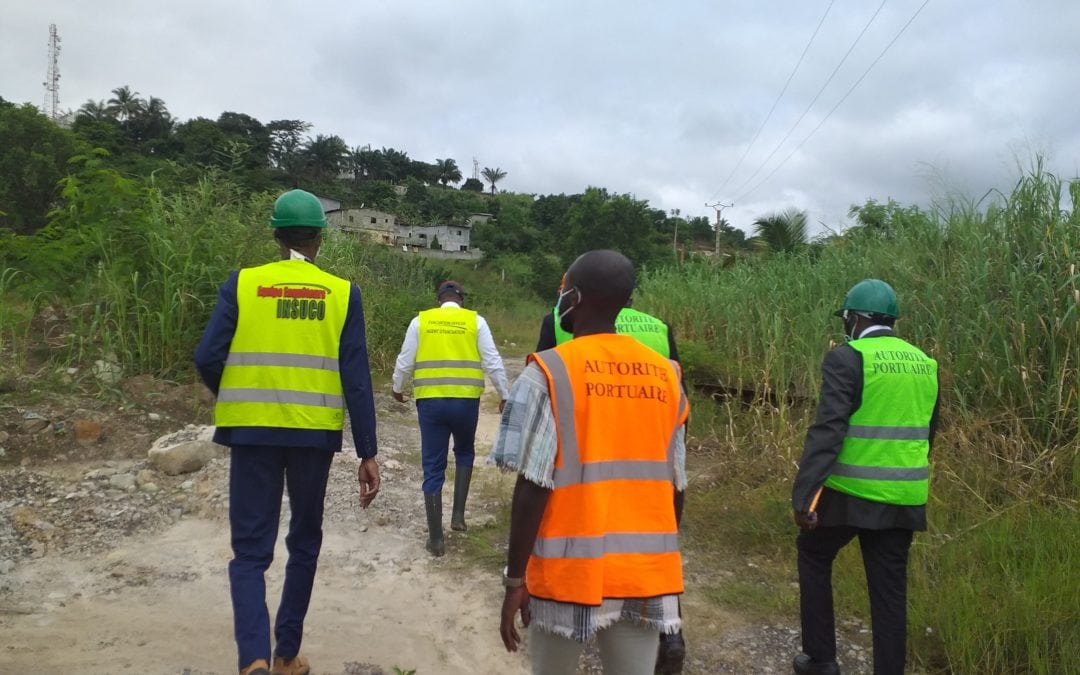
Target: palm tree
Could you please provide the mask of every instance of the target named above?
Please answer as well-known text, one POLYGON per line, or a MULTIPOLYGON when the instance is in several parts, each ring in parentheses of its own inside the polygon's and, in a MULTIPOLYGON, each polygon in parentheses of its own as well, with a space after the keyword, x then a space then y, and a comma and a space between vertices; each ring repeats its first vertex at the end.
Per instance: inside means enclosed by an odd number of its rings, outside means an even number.
POLYGON ((761 247, 774 252, 795 252, 808 244, 807 225, 807 216, 806 212, 792 208, 780 213, 771 214, 758 219, 754 222, 755 234, 761 247))
POLYGON ((116 118, 122 121, 128 120, 138 115, 144 108, 145 102, 139 98, 138 92, 133 92, 129 86, 125 85, 112 90, 113 97, 108 100, 108 108, 111 114, 116 118))
POLYGON ((325 135, 319 134, 313 139, 309 138, 304 150, 307 168, 315 178, 335 177, 339 174, 349 152, 348 146, 341 137, 334 135, 325 135))
POLYGON ((496 190, 496 183, 506 177, 507 172, 503 171, 497 167, 493 169, 486 166, 480 174, 490 183, 491 190, 491 194, 495 194, 496 190))
POLYGON ((384 147, 379 151, 380 156, 382 175, 377 177, 395 182, 407 178, 410 174, 412 163, 406 152, 384 147))
POLYGON ((438 182, 445 186, 449 183, 456 183, 460 182, 462 178, 462 174, 454 159, 450 158, 446 159, 436 159, 435 168, 435 172, 438 182))
POLYGON ((103 100, 95 101, 89 98, 78 110, 76 114, 76 121, 83 122, 92 122, 108 120, 112 118, 109 108, 103 100))

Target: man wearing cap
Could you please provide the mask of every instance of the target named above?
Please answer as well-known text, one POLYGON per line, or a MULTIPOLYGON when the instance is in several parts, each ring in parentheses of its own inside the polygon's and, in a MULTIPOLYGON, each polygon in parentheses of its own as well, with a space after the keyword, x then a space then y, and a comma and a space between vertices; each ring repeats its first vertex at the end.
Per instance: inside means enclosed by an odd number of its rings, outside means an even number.
POLYGON ((195 354, 195 364, 205 384, 216 394, 214 442, 230 447, 229 511, 233 560, 228 564, 240 675, 306 675, 310 670, 305 658, 298 654, 321 546, 324 497, 333 454, 341 450, 345 410, 349 413, 358 458, 359 503, 365 509, 379 492, 375 413, 366 343, 361 290, 352 283, 322 271, 315 264, 326 222, 320 201, 310 193, 294 189, 277 198, 271 221, 281 260, 232 273, 220 288, 216 305, 195 354), (288 551, 284 585, 275 623, 272 661, 269 615, 266 607, 264 573, 273 560, 283 488, 287 485, 291 515, 286 543, 288 551))
POLYGON ((803 653, 794 658, 794 671, 801 675, 834 675, 838 673, 831 578, 833 561, 842 547, 858 536, 870 598, 875 675, 903 674, 906 650, 906 614, 907 562, 914 531, 925 531, 929 476, 929 454, 937 424, 939 399, 936 361, 895 334, 893 327, 899 313, 894 289, 879 279, 865 279, 851 288, 838 315, 843 319, 846 343, 827 353, 822 368, 822 387, 815 421, 808 430, 792 496, 794 518, 801 531, 797 539, 803 653))
POLYGON ((394 399, 404 403, 404 381, 412 374, 421 438, 421 452, 424 477, 422 488, 429 535, 425 548, 434 556, 445 555, 445 545, 442 526, 442 493, 451 435, 453 439, 456 467, 451 528, 456 531, 466 531, 465 508, 473 469, 475 436, 479 413, 479 402, 485 386, 484 374, 491 379, 500 397, 500 412, 508 395, 509 388, 502 361, 486 320, 475 311, 464 308, 465 293, 458 281, 448 280, 437 286, 437 307, 420 312, 410 323, 397 359, 392 381, 394 399))

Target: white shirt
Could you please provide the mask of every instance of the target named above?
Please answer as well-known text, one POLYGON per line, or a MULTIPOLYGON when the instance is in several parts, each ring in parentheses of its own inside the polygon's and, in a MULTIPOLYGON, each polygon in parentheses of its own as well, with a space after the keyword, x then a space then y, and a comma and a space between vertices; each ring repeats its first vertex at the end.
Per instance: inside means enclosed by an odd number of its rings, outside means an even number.
MULTIPOLYGON (((501 399, 506 400, 509 395, 509 386, 503 363, 486 320, 477 314, 477 344, 481 357, 481 368, 492 382, 501 399)), ((393 391, 401 394, 406 379, 411 376, 415 367, 416 354, 419 344, 419 317, 414 317, 409 325, 399 354, 397 358, 392 381, 393 391)), ((457 302, 443 302, 441 307, 461 308, 457 302)))

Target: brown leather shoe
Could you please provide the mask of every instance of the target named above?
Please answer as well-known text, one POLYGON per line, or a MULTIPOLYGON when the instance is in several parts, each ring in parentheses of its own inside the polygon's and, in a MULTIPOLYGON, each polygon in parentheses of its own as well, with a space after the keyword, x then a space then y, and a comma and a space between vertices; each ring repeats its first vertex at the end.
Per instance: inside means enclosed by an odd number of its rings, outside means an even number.
POLYGON ((306 659, 302 656, 298 655, 289 659, 279 656, 274 656, 273 667, 271 671, 271 675, 308 675, 310 672, 310 667, 306 659))
POLYGON ((239 675, 270 675, 269 664, 266 659, 257 659, 246 666, 239 671, 239 675))

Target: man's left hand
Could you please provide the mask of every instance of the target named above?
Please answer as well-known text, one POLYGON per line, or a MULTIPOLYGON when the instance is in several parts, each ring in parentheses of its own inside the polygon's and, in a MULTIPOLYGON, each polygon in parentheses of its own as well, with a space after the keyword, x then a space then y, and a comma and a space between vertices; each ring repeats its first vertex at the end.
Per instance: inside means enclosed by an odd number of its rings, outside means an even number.
POLYGON ((516 652, 522 640, 515 625, 515 615, 520 611, 524 627, 528 627, 531 622, 531 613, 529 607, 530 596, 525 585, 514 588, 507 588, 502 608, 500 630, 501 637, 506 648, 509 652, 516 652))
POLYGON ((376 497, 378 493, 380 485, 380 476, 377 461, 374 457, 361 460, 358 470, 358 480, 360 492, 360 504, 362 509, 366 509, 376 497))

